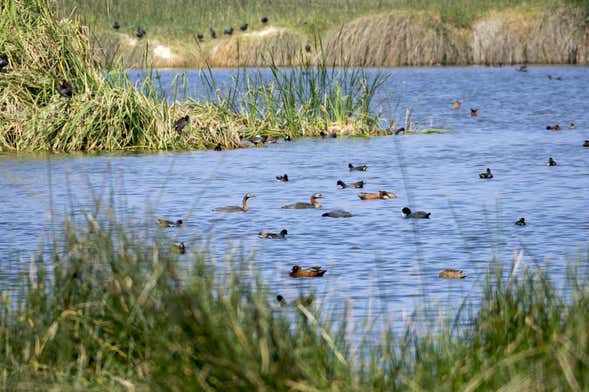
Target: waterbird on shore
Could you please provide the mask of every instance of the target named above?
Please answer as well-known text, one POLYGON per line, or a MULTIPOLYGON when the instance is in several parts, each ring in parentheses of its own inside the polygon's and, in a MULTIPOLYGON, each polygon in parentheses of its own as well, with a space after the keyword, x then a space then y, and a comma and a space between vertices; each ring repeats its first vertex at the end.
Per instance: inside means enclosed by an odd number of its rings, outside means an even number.
POLYGON ((223 149, 220 142, 214 147, 214 151, 222 151, 223 149))
POLYGON ((202 33, 198 33, 197 36, 197 38, 201 43, 204 39, 204 35, 202 33))
POLYGON ((57 88, 59 95, 63 97, 70 98, 72 97, 73 93, 72 87, 70 83, 67 80, 63 79, 60 84, 57 88))
POLYGON ((431 213, 427 212, 421 211, 412 212, 409 207, 404 207, 402 210, 402 214, 404 218, 423 219, 429 219, 431 213))
POLYGON ((464 270, 450 269, 445 269, 439 273, 439 278, 448 279, 463 279, 467 276, 466 275, 463 271, 464 270))
POLYGON ((175 131, 178 132, 182 131, 189 123, 189 116, 187 115, 183 117, 182 117, 175 121, 174 126, 175 131))
POLYGON ((264 16, 261 19, 261 23, 264 24, 268 23, 269 20, 268 17, 264 16))
POLYGON ((248 29, 248 25, 249 24, 245 23, 241 25, 240 28, 241 31, 244 32, 248 29))
POLYGON ((116 30, 120 29, 120 25, 118 21, 115 21, 112 26, 112 28, 116 30))
POLYGON ((327 212, 322 214, 322 217, 341 218, 347 218, 352 217, 352 213, 349 212, 344 210, 338 209, 339 210, 335 210, 327 212))
POLYGON ((338 180, 336 183, 336 185, 341 187, 341 189, 351 188, 352 189, 356 189, 363 188, 365 184, 365 182, 363 181, 359 181, 349 184, 344 183, 342 180, 338 180))
POLYGON ((550 130, 554 131, 559 130, 561 129, 559 125, 557 124, 553 125, 548 125, 546 128, 546 130, 550 130))
POLYGON ((249 209, 248 200, 255 197, 255 195, 251 193, 248 192, 243 196, 242 201, 242 206, 230 206, 222 207, 214 209, 214 211, 225 212, 247 212, 249 209))
POLYGON ((5 67, 9 65, 9 63, 8 58, 6 54, 1 54, 0 57, 0 71, 5 67))
POLYGON ((144 37, 146 33, 147 32, 143 29, 139 27, 138 27, 135 33, 136 37, 140 39, 144 37))
POLYGON ((215 30, 212 28, 209 29, 209 30, 211 38, 214 39, 218 38, 217 37, 217 34, 215 30))
POLYGON ((363 165, 355 166, 351 163, 349 163, 348 166, 349 171, 367 171, 367 165, 363 165))
POLYGON ((478 108, 476 109, 472 108, 471 107, 470 112, 471 117, 477 117, 478 115, 478 108))
POLYGON ((452 108, 452 109, 456 110, 460 109, 462 104, 461 101, 457 100, 453 103, 452 108))
POLYGON ((328 133, 322 130, 320 133, 320 136, 323 138, 331 137, 332 138, 336 138, 337 136, 336 132, 334 132, 328 133))
POLYGON ((230 27, 226 29, 225 28, 224 33, 226 35, 232 35, 234 31, 233 27, 230 27))
POLYGON ((569 129, 576 129, 576 125, 574 123, 570 123, 568 126, 569 129))
POLYGON ((482 179, 492 179, 493 177, 493 175, 490 169, 491 168, 487 168, 485 172, 479 174, 479 178, 482 179))
POLYGON ((171 245, 171 251, 175 253, 184 254, 186 253, 186 248, 184 242, 180 241, 175 243, 171 245))
POLYGON ((175 220, 177 221, 173 221, 162 219, 157 219, 157 222, 159 226, 164 228, 177 227, 181 227, 183 224, 183 220, 181 219, 175 220))
POLYGON ((523 217, 520 218, 520 219, 515 222, 515 225, 521 226, 525 226, 526 224, 525 218, 523 217))
POLYGON ((288 182, 289 180, 288 176, 289 175, 286 174, 282 175, 276 176, 276 179, 279 181, 284 182, 288 182))
POLYGON ((327 272, 324 270, 319 266, 315 266, 307 268, 303 268, 297 265, 294 265, 288 276, 297 278, 302 277, 321 277, 327 272))
POLYGON ((281 208, 286 209, 299 209, 320 208, 321 204, 317 201, 317 199, 324 198, 320 193, 314 193, 310 198, 310 203, 303 202, 299 202, 282 206, 281 208))
POLYGON ((380 200, 393 199, 398 197, 395 193, 381 190, 377 193, 362 193, 358 194, 358 197, 362 200, 380 200))
POLYGON ((285 228, 278 233, 271 233, 264 231, 259 232, 258 235, 260 238, 275 239, 285 239, 288 232, 285 228))
POLYGON ((556 161, 551 157, 550 157, 546 165, 549 166, 556 166, 558 165, 556 161))

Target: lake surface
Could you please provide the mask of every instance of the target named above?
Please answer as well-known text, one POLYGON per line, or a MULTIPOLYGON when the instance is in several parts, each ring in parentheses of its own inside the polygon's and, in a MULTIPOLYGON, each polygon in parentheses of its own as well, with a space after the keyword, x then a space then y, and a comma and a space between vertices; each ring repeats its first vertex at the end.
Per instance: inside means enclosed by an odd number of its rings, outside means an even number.
MULTIPOLYGON (((185 220, 186 227, 168 230, 171 237, 184 241, 192 251, 211 239, 211 251, 222 260, 224 254, 253 255, 253 264, 273 290, 289 299, 312 290, 338 315, 348 299, 358 321, 370 315, 398 321, 421 304, 442 304, 443 309, 455 309, 463 299, 479 296, 484 275, 496 257, 499 263, 510 267, 515 253, 523 250, 525 264, 547 268, 560 286, 564 283, 567 262, 589 260, 589 149, 581 146, 589 136, 589 67, 530 67, 527 73, 516 72, 513 68, 419 68, 391 69, 392 77, 374 103, 385 118, 402 117, 406 108, 411 108, 419 128, 435 127, 449 129, 455 133, 389 137, 303 140, 269 145, 264 148, 217 152, 201 151, 175 153, 35 156, 0 153, 0 290, 18 290, 34 254, 51 233, 50 206, 53 202, 54 222, 58 228, 68 210, 92 209, 95 195, 107 202, 111 189, 118 211, 139 219, 150 213, 149 226, 156 217, 185 220), (288 272, 295 263, 303 266, 320 265, 329 270, 323 279, 289 279, 288 272), (315 192, 323 193, 322 209, 288 210, 279 208, 284 204, 307 200, 315 192), (239 204, 246 191, 255 193, 248 214, 213 212, 216 207, 239 204), (397 200, 362 201, 356 196, 360 191, 375 192, 382 189, 397 193, 397 200), (444 268, 464 269, 468 276, 465 280, 440 280, 437 274, 444 268), (402 207, 431 212, 431 220, 403 220, 402 207), (256 237, 260 230, 278 232, 285 227, 289 233, 287 240, 264 240, 256 237), (333 209, 345 209, 355 215, 348 219, 323 218, 320 214, 333 209), (348 182, 365 180, 365 190, 336 188, 336 180, 348 182), (349 163, 368 165, 368 172, 348 172, 349 163), (490 167, 496 178, 482 181, 477 174, 490 167), (562 132, 545 131, 546 125, 560 123, 562 132), (450 109, 455 99, 463 100, 462 110, 450 109), (288 173, 289 183, 277 182, 274 177, 288 173), (524 216, 529 225, 520 228, 513 223, 524 216), (560 164, 554 168, 545 165, 550 156, 560 164), (479 108, 479 117, 471 118, 469 108, 479 108), (547 79, 546 74, 562 76, 562 81, 547 79), (578 126, 574 131, 565 127, 572 121, 578 126)), ((197 95, 198 71, 187 71, 190 93, 197 95)), ((162 84, 168 87, 177 71, 160 72, 162 84)), ((228 79, 233 71, 216 71, 220 78, 228 79)))

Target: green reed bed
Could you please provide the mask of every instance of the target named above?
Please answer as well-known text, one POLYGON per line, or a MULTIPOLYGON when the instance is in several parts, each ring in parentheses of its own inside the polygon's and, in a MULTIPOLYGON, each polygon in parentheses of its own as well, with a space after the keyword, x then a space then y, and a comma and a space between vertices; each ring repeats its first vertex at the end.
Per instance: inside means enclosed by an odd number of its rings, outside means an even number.
MULTIPOLYGON (((475 390, 586 390, 589 386, 589 289, 587 272, 571 270, 564 291, 556 291, 548 273, 516 264, 512 272, 504 274, 500 271, 478 281, 485 287, 482 299, 472 308, 466 305, 452 321, 434 320, 426 325, 408 324, 404 332, 363 330, 361 342, 350 341, 344 316, 336 316, 337 327, 330 325, 319 301, 309 306, 276 307, 273 294, 244 260, 228 259, 222 267, 206 251, 194 250, 183 256, 172 254, 165 235, 147 238, 109 218, 98 218, 87 212, 85 222, 66 225, 62 240, 52 246, 54 250, 37 255, 23 284, 25 294, 16 301, 4 292, 0 304, 0 385, 7 390, 49 388, 144 390, 434 390, 438 391, 475 390)), ((579 266, 589 261, 589 254, 583 254, 579 266)))
POLYGON ((122 69, 103 71, 91 56, 87 30, 74 20, 56 18, 54 0, 8 0, 2 3, 0 25, 0 52, 8 56, 9 64, 0 75, 0 145, 3 150, 27 151, 40 150, 54 151, 144 149, 158 150, 167 149, 211 148, 219 145, 223 148, 238 148, 240 136, 266 134, 278 137, 316 136, 336 123, 341 125, 338 134, 361 135, 378 131, 378 119, 368 109, 376 89, 382 85, 383 78, 379 76, 369 80, 363 72, 346 67, 336 71, 329 70, 326 63, 317 68, 307 65, 293 72, 275 67, 271 68, 273 79, 270 83, 262 82, 257 76, 242 72, 248 78, 235 80, 236 88, 220 94, 210 69, 206 80, 212 96, 210 101, 170 102, 160 95, 149 77, 140 87, 133 86, 122 69), (72 98, 61 97, 56 90, 63 78, 73 86, 72 98), (174 120, 189 114, 190 126, 180 131, 174 130, 174 120))

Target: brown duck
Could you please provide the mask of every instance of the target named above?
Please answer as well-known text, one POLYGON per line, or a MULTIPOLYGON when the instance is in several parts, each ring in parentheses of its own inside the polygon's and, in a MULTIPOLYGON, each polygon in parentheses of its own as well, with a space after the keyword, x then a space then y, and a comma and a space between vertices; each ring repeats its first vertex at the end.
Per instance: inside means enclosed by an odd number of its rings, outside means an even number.
POLYGON ((297 278, 304 277, 321 277, 325 274, 326 270, 322 270, 320 266, 315 266, 307 268, 303 268, 297 265, 294 265, 288 276, 297 278))
POLYGON ((466 277, 466 274, 462 271, 464 270, 450 269, 445 269, 439 273, 439 277, 441 278, 448 279, 462 279, 466 277))
POLYGON ((362 193, 358 194, 358 197, 362 200, 378 200, 393 199, 398 197, 395 193, 386 191, 380 191, 377 193, 362 193))

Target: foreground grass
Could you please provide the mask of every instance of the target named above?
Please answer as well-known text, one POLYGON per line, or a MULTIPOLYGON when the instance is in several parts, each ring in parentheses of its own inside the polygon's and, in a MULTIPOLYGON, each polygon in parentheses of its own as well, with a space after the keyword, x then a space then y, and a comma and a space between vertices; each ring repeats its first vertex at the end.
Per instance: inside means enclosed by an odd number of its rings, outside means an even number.
POLYGON ((263 283, 249 273, 246 264, 235 260, 221 268, 205 251, 183 256, 183 264, 169 249, 170 241, 163 237, 148 240, 110 219, 99 219, 87 213, 85 223, 65 226, 65 239, 34 261, 24 294, 17 303, 4 292, 0 307, 0 360, 3 366, 0 381, 4 389, 37 389, 52 385, 56 388, 170 390, 438 390, 585 390, 589 385, 589 283, 585 274, 572 272, 567 282, 567 297, 557 292, 546 273, 521 266, 505 279, 500 272, 487 278, 483 299, 469 316, 463 315, 435 331, 409 325, 404 333, 385 332, 377 342, 374 331, 365 331, 366 340, 353 355, 344 323, 335 328, 325 322, 319 305, 277 308, 268 301, 275 295, 268 292, 263 283), (180 268, 190 261, 189 270, 180 268))
POLYGON ((6 0, 0 7, 0 53, 7 56, 9 65, 2 69, 0 80, 0 149, 18 151, 47 150, 51 151, 147 149, 235 148, 240 146, 240 138, 260 134, 282 137, 318 136, 322 132, 337 127, 339 135, 368 135, 378 131, 378 118, 369 109, 374 92, 382 85, 382 77, 369 79, 364 72, 346 67, 337 71, 329 71, 325 64, 317 68, 307 65, 294 72, 272 67, 273 80, 263 81, 259 73, 250 73, 235 80, 235 86, 226 93, 216 84, 212 73, 206 78, 210 101, 170 102, 160 95, 149 77, 138 89, 132 85, 122 68, 115 68, 106 74, 90 54, 89 33, 77 20, 57 18, 55 0, 6 0), (71 84, 74 95, 70 98, 60 97, 57 89, 64 78, 71 84), (190 119, 188 126, 180 131, 174 128, 175 121, 186 114, 190 119))

